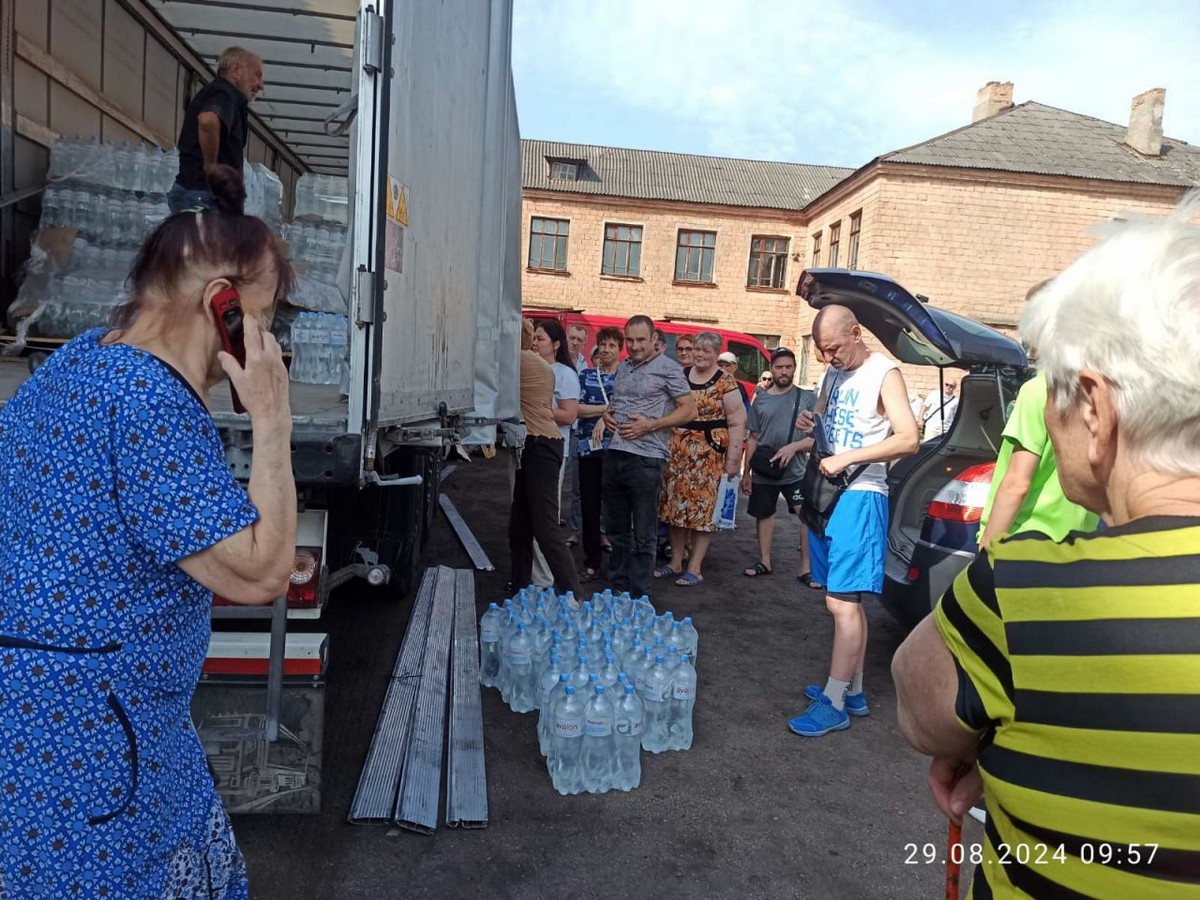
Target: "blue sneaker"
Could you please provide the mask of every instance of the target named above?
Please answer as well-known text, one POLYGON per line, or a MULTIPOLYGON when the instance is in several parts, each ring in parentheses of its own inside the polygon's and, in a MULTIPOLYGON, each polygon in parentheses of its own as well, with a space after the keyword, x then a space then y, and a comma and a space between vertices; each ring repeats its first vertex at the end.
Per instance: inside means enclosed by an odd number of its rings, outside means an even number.
MULTIPOLYGON (((856 694, 846 694, 844 700, 846 712, 850 715, 858 717, 865 717, 869 715, 869 709, 864 690, 856 694)), ((823 694, 823 689, 816 685, 808 685, 805 689, 805 694, 808 699, 814 700, 823 694)))
POLYGON ((819 697, 813 700, 804 714, 789 721, 788 726, 791 731, 799 735, 809 737, 820 737, 832 731, 849 729, 850 725, 849 717, 845 711, 836 710, 827 696, 822 693, 819 697))

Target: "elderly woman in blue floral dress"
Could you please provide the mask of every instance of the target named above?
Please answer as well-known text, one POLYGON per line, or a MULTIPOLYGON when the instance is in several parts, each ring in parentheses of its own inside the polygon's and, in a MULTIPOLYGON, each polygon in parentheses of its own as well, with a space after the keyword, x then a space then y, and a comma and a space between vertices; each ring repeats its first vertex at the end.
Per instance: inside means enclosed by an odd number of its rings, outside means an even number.
POLYGON ((190 721, 189 707, 208 644, 212 592, 237 602, 263 604, 285 591, 294 554, 295 496, 290 464, 288 382, 279 347, 266 330, 277 298, 290 286, 290 271, 265 223, 241 214, 244 192, 239 173, 218 166, 209 179, 220 210, 169 217, 142 246, 130 277, 131 299, 116 312, 113 329, 88 331, 52 354, 0 412, 0 819, 0 895, 12 898, 246 898, 245 868, 190 721), (247 492, 232 478, 208 406, 209 389, 227 376, 241 397, 254 429, 254 461, 247 492), (223 352, 210 301, 231 286, 239 291, 245 314, 245 367, 223 352))

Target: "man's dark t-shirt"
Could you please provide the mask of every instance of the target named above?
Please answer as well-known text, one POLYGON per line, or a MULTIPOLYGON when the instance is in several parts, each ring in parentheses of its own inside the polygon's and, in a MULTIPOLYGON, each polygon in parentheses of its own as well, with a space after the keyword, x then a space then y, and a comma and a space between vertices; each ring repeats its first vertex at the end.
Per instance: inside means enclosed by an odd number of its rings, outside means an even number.
POLYGON ((243 168, 247 132, 248 104, 245 98, 235 86, 221 77, 217 77, 198 92, 187 108, 178 141, 179 161, 178 183, 188 190, 203 190, 207 188, 203 157, 199 141, 198 115, 203 112, 212 112, 217 116, 221 124, 217 163, 232 166, 239 174, 243 168))

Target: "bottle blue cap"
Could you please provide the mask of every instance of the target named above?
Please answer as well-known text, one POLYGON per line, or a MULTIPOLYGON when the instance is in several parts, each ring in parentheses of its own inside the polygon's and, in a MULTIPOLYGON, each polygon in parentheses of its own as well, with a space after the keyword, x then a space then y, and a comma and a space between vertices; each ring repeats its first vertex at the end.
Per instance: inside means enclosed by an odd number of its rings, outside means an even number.
POLYGON ((598 682, 598 673, 590 673, 588 677, 589 677, 589 682, 598 682))
POLYGON ((570 675, 567 673, 561 673, 559 677, 559 682, 570 682, 570 675))
POLYGON ((632 684, 626 684, 624 690, 627 695, 633 694, 636 690, 632 684))
POLYGON ((617 677, 619 682, 627 682, 628 678, 627 674, 623 671, 619 672, 617 677))
POLYGON ((664 656, 662 654, 658 654, 657 656, 656 654, 656 662, 660 664, 665 662, 664 656))
POLYGON ((575 688, 571 685, 566 686, 565 694, 568 696, 573 696, 575 693, 575 688))
POLYGON ((492 602, 488 605, 490 610, 494 610, 498 609, 498 605, 496 602, 492 602))
POLYGON ((603 685, 596 685, 595 690, 596 695, 603 695, 605 692, 603 685))

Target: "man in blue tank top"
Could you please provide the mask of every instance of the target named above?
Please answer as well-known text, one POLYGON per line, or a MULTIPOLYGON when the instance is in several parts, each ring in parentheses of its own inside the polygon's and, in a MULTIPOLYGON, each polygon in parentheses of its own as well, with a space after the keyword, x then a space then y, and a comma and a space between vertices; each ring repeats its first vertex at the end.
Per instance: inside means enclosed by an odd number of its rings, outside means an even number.
MULTIPOLYGON (((808 710, 788 723, 792 732, 814 738, 849 726, 849 715, 866 716, 869 711, 862 683, 868 628, 862 602, 882 592, 887 538, 888 506, 887 463, 916 452, 919 446, 918 430, 903 377, 894 360, 865 346, 861 326, 848 308, 834 305, 821 309, 813 323, 813 340, 828 366, 819 386, 817 408, 830 454, 821 463, 821 471, 830 478, 845 472, 854 479, 841 495, 822 536, 810 535, 812 580, 826 586, 826 603, 836 627, 826 687, 807 686, 808 710)), ((812 413, 804 412, 797 422, 801 429, 815 425, 812 413)))

